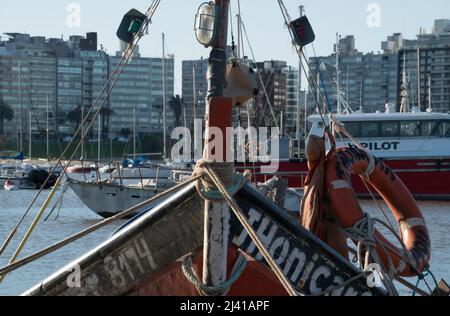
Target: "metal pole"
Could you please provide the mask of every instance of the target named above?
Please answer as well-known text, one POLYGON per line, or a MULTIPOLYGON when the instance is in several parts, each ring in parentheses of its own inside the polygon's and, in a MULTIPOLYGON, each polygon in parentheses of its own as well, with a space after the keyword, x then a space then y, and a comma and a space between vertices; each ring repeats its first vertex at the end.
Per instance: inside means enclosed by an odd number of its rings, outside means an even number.
POLYGON ((164 158, 167 158, 166 141, 166 89, 166 82, 165 55, 165 35, 166 34, 162 33, 162 72, 163 80, 162 84, 163 88, 163 148, 164 158))
POLYGON ((308 93, 305 89, 304 94, 304 113, 305 117, 304 134, 304 138, 306 142, 307 134, 307 99, 308 93))
POLYGON ((133 111, 133 155, 134 161, 136 158, 136 110, 134 106, 133 111))
POLYGON ((193 84, 193 121, 194 123, 197 117, 197 96, 196 77, 196 68, 194 63, 193 66, 192 72, 193 84))
POLYGON ((336 33, 336 75, 337 95, 337 113, 340 114, 341 114, 341 109, 340 90, 340 79, 339 60, 339 35, 340 34, 336 33))
POLYGON ((417 48, 417 89, 418 107, 420 111, 421 109, 421 80, 420 61, 420 48, 417 48))
POLYGON ((102 121, 101 116, 100 114, 98 117, 98 162, 100 162, 101 158, 101 125, 102 121))
POLYGON ((23 149, 23 119, 22 114, 23 116, 22 97, 22 81, 21 83, 22 71, 21 65, 19 62, 19 103, 20 107, 19 118, 19 148, 22 153, 23 149))
MULTIPOLYGON (((211 127, 219 128, 222 132, 225 140, 227 127, 231 127, 232 115, 232 104, 231 99, 222 97, 226 82, 226 54, 225 50, 227 42, 229 0, 214 0, 215 5, 221 6, 221 18, 222 20, 218 43, 212 50, 209 58, 208 75, 208 94, 206 100, 207 110, 206 131, 211 127)), ((228 241, 230 221, 230 211, 227 202, 219 202, 205 201, 204 236, 203 263, 203 282, 209 286, 218 286, 226 280, 227 276, 227 267, 228 241)), ((210 157, 208 148, 211 136, 207 135, 205 142, 205 157, 207 161, 210 157)), ((225 150, 227 144, 223 143, 224 161, 226 157, 225 150)))
POLYGON ((46 103, 46 148, 47 160, 51 159, 50 158, 49 149, 49 97, 47 92, 46 103))
POLYGON ((30 161, 32 158, 32 128, 31 124, 32 120, 32 115, 31 110, 30 108, 29 115, 29 154, 28 154, 30 161))
POLYGON ((85 159, 84 158, 84 126, 83 121, 84 123, 84 106, 81 106, 81 139, 82 144, 81 145, 81 160, 85 159))
MULTIPOLYGON (((301 115, 301 111, 300 107, 301 103, 302 96, 301 98, 302 92, 302 63, 300 59, 298 69, 298 91, 297 110, 296 131, 296 139, 299 141, 301 137, 300 127, 301 115)), ((304 7, 305 6, 301 5, 299 7, 300 13, 300 17, 304 16, 303 15, 304 7)), ((300 53, 302 56, 303 47, 300 47, 300 53)), ((306 116, 305 118, 305 129, 306 127, 306 116)))

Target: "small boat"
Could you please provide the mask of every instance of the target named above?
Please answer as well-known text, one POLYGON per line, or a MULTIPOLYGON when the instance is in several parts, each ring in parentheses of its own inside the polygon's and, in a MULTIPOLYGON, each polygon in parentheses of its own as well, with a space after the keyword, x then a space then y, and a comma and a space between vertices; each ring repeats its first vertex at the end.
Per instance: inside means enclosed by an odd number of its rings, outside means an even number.
MULTIPOLYGON (((127 209, 145 201, 175 185, 175 182, 169 179, 149 180, 144 180, 140 183, 132 185, 123 185, 115 181, 105 180, 107 181, 99 181, 85 182, 76 180, 68 177, 67 181, 69 186, 86 206, 100 216, 107 218, 115 215, 127 209)), ((162 201, 156 201, 151 205, 155 206, 162 201)), ((142 211, 137 210, 131 217, 142 211)))
POLYGON ((0 159, 11 160, 24 160, 24 156, 23 152, 7 151, 0 151, 0 159))
POLYGON ((67 168, 66 172, 70 174, 91 174, 89 173, 94 172, 98 169, 94 166, 87 166, 75 165, 67 168))
POLYGON ((7 180, 4 185, 5 192, 6 191, 11 191, 18 190, 18 189, 13 183, 11 180, 7 180))

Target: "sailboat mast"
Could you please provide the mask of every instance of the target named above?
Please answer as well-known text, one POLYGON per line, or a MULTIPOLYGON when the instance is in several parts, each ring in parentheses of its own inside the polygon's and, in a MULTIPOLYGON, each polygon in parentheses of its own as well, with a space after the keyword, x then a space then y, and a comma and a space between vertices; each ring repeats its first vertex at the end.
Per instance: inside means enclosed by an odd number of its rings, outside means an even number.
POLYGON ((420 48, 417 48, 417 92, 418 106, 420 110, 421 108, 421 85, 420 87, 421 81, 420 64, 420 48))
POLYGON ((48 161, 50 159, 49 148, 49 97, 47 92, 46 103, 46 151, 48 161))
POLYGON ((100 114, 98 117, 98 162, 100 162, 101 158, 101 125, 102 121, 101 116, 100 114))
POLYGON ((164 159, 165 158, 167 157, 166 145, 166 92, 166 79, 165 58, 165 35, 166 34, 162 33, 162 76, 163 96, 163 148, 164 159))
POLYGON ((19 104, 20 108, 19 117, 19 132, 20 130, 19 139, 19 146, 21 153, 23 150, 23 119, 22 115, 23 115, 22 96, 22 68, 20 62, 19 64, 19 104))
POLYGON ((134 161, 136 158, 136 109, 134 106, 133 111, 133 155, 134 161))
POLYGON ((193 85, 193 118, 194 124, 197 117, 197 96, 196 77, 196 68, 194 63, 193 65, 192 71, 193 85))
POLYGON ((428 78, 428 111, 432 112, 431 111, 432 109, 432 103, 431 86, 431 76, 429 73, 428 78))
POLYGON ((82 105, 81 110, 81 143, 82 141, 81 148, 81 160, 85 159, 84 158, 84 108, 82 105))
POLYGON ((28 154, 30 161, 32 158, 32 128, 31 124, 32 118, 32 113, 30 108, 29 115, 29 156, 28 154))
MULTIPOLYGON (((300 108, 302 96, 302 64, 301 60, 299 60, 298 73, 298 88, 297 109, 296 130, 296 139, 300 141, 301 135, 300 128, 301 114, 301 110, 300 108)), ((301 5, 299 7, 300 13, 300 17, 304 16, 303 15, 304 7, 305 6, 301 5)), ((303 49, 301 46, 300 48, 300 52, 301 54, 303 49)), ((306 127, 306 115, 305 117, 305 121, 304 122, 306 127)), ((306 108, 306 103, 305 106, 306 108)), ((306 133, 305 136, 306 138, 306 133)))
POLYGON ((341 101, 340 96, 341 98, 340 91, 340 79, 339 60, 339 35, 340 34, 336 33, 336 76, 337 96, 337 113, 340 114, 342 113, 341 108, 341 101))

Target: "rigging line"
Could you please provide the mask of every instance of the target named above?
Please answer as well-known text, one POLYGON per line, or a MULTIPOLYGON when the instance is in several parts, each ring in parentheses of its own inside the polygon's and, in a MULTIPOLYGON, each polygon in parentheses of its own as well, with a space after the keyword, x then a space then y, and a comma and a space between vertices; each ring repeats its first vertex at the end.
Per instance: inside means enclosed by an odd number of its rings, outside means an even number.
MULTIPOLYGON (((74 141, 76 136, 80 133, 82 126, 88 121, 88 117, 102 97, 105 91, 107 91, 107 93, 103 100, 92 121, 89 125, 86 132, 82 136, 82 140, 83 140, 90 128, 112 89, 119 78, 121 73, 130 60, 140 40, 143 36, 145 30, 150 23, 153 15, 160 4, 161 0, 154 0, 147 12, 147 19, 144 23, 139 32, 134 36, 132 44, 127 49, 102 89, 99 93, 96 99, 76 131, 74 135, 59 158, 57 162, 42 186, 33 199, 25 212, 22 216, 17 224, 10 233, 0 250, 0 256, 1 256, 21 225, 40 195, 43 191, 43 189, 49 181, 59 164, 62 164, 62 160, 65 155, 74 141), (117 77, 111 89, 107 89, 109 84, 113 79, 116 74, 117 73, 117 77), (124 61, 124 64, 118 73, 118 71, 124 61)), ((61 176, 65 174, 68 167, 79 148, 81 143, 81 140, 73 153, 70 160, 66 165, 61 176)))
MULTIPOLYGON (((314 78, 311 78, 311 76, 308 76, 307 70, 303 62, 303 58, 305 58, 305 63, 309 66, 308 62, 305 54, 300 52, 300 49, 298 45, 293 45, 297 53, 300 63, 301 67, 306 75, 308 86, 311 91, 316 91, 312 87, 311 81, 313 82, 315 87, 318 87, 317 83, 314 78)), ((286 9, 282 0, 278 0, 279 6, 289 33, 293 42, 295 41, 292 31, 289 26, 290 22, 288 13, 286 9)), ((316 108, 316 110, 319 114, 324 125, 325 130, 329 130, 329 125, 327 124, 320 106, 319 102, 314 98, 312 98, 314 104, 316 108)), ((321 93, 319 88, 319 94, 323 97, 321 93)))
POLYGON ((238 31, 240 35, 239 41, 240 40, 238 47, 239 46, 240 51, 238 55, 241 53, 242 53, 242 57, 243 59, 245 55, 244 46, 244 42, 242 34, 242 28, 241 24, 242 22, 241 9, 240 0, 237 1, 238 11, 238 31))
MULTIPOLYGON (((264 95, 267 100, 270 110, 272 116, 277 129, 280 133, 280 129, 273 108, 272 103, 271 103, 260 72, 257 68, 256 74, 262 86, 262 88, 264 95)), ((241 25, 248 44, 249 45, 250 53, 251 51, 253 61, 256 63, 256 60, 253 49, 250 42, 246 29, 244 22, 241 19, 241 25)))

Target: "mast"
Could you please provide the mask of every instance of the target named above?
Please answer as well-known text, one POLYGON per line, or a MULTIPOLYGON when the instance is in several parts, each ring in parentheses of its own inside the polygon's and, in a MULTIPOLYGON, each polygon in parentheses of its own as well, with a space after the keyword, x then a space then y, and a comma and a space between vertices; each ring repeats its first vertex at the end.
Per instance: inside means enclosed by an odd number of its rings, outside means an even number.
POLYGON ((166 91, 166 79, 165 58, 165 35, 166 34, 162 33, 162 73, 163 99, 163 149, 164 158, 167 158, 166 143, 166 91))
POLYGON ((47 92, 46 103, 46 149, 47 159, 50 160, 49 147, 49 97, 47 92))
POLYGON ((196 69, 195 64, 194 62, 192 71, 193 85, 193 120, 194 124, 197 117, 197 96, 196 77, 196 69))
MULTIPOLYGON (((226 51, 228 28, 229 0, 213 0, 214 4, 221 7, 220 14, 221 23, 217 41, 210 53, 208 69, 208 91, 206 99, 206 129, 207 133, 205 141, 204 159, 207 161, 212 161, 213 157, 210 156, 210 143, 213 139, 211 132, 211 128, 215 127, 221 130, 222 134, 222 157, 214 157, 225 162, 227 157, 226 152, 226 134, 227 128, 232 126, 232 104, 231 99, 222 97, 226 84, 226 61, 227 63, 226 51)), ((209 286, 217 286, 223 283, 227 278, 227 269, 228 241, 230 226, 230 210, 228 204, 223 201, 211 201, 205 200, 204 234, 203 257, 203 283, 209 286)), ((234 171, 234 167, 230 170, 231 174, 227 173, 226 177, 231 177, 234 171)))
POLYGON ((428 77, 428 107, 427 111, 430 112, 432 111, 432 103, 431 86, 431 74, 429 74, 428 77))
POLYGON ((306 141, 307 135, 307 98, 308 94, 307 90, 304 90, 304 106, 305 104, 304 111, 305 118, 304 131, 304 138, 306 141))
MULTIPOLYGON (((300 127, 301 115, 301 111, 300 107, 302 96, 302 64, 301 60, 299 60, 298 73, 298 90, 297 109, 296 130, 296 140, 300 140, 301 136, 300 127)), ((304 10, 304 6, 300 4, 299 9, 300 13, 300 17, 304 16, 303 15, 304 10)), ((302 54, 303 48, 304 47, 300 47, 300 54, 302 54)), ((305 117, 305 121, 304 122, 306 127, 306 115, 305 117)), ((306 105, 305 103, 305 107, 306 109, 306 105)), ((305 133, 305 137, 306 139, 306 135, 305 133)))
POLYGON ((133 155, 134 161, 136 158, 136 109, 134 106, 133 111, 133 155))
POLYGON ((28 155, 30 160, 32 159, 32 128, 31 124, 32 118, 32 113, 30 108, 29 115, 29 151, 28 155))
POLYGON ((85 107, 81 106, 81 160, 84 160, 84 108, 85 107))
POLYGON ((341 114, 342 113, 341 108, 341 101, 340 96, 341 98, 340 91, 340 79, 339 60, 339 35, 340 34, 336 33, 336 76, 337 96, 337 114, 341 114))
POLYGON ((98 162, 100 162, 101 158, 101 125, 102 121, 101 116, 100 114, 98 117, 98 162))
POLYGON ((420 62, 420 48, 417 48, 417 95, 419 111, 421 108, 421 81, 420 62))
POLYGON ((21 63, 19 63, 19 103, 20 107, 19 118, 19 144, 20 152, 24 151, 23 150, 23 119, 22 114, 23 116, 22 94, 22 81, 21 83, 22 77, 22 72, 21 63))

